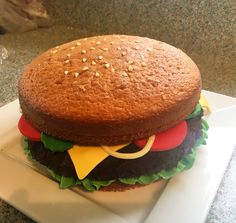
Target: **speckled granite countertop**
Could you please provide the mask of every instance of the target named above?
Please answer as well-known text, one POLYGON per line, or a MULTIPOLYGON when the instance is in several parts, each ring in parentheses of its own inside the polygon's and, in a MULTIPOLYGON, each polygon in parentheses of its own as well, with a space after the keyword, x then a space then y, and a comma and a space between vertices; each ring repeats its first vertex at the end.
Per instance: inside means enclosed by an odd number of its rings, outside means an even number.
MULTIPOLYGON (((144 1, 136 1, 132 0, 126 1, 117 0, 109 1, 88 1, 83 0, 79 1, 68 1, 64 0, 56 1, 45 1, 50 13, 55 18, 55 25, 47 29, 41 29, 25 33, 17 34, 8 34, 0 36, 0 44, 6 47, 9 52, 9 56, 0 67, 0 107, 17 98, 17 83, 20 74, 24 66, 31 61, 31 59, 41 52, 53 46, 81 37, 101 34, 114 33, 120 33, 146 36, 164 41, 182 49, 197 63, 202 73, 203 85, 204 89, 236 97, 236 46, 235 42, 236 34, 236 17, 234 12, 235 6, 235 0, 210 1, 204 0, 191 1, 185 0, 177 1, 173 0, 163 1, 158 0, 144 1)), ((236 222, 236 151, 235 151, 206 220, 207 223, 229 223, 236 222)), ((4 202, 0 200, 0 222, 33 222, 16 210, 4 202)))

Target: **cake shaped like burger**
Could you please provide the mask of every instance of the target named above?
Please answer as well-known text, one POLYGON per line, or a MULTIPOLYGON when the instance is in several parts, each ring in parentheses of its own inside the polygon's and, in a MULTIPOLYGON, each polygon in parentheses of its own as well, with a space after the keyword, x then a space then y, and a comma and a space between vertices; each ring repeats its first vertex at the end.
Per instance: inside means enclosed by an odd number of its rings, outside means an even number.
POLYGON ((19 82, 19 101, 23 113, 18 124, 19 129, 26 138, 26 144, 25 151, 30 157, 47 167, 49 172, 53 178, 60 182, 62 188, 77 185, 91 191, 102 188, 106 190, 123 190, 131 187, 129 185, 148 184, 162 178, 167 179, 192 166, 198 145, 205 143, 207 124, 202 118, 203 111, 199 102, 201 89, 201 78, 199 70, 193 61, 182 51, 166 43, 143 37, 120 35, 107 35, 81 39, 61 45, 47 51, 36 58, 26 67, 19 82))

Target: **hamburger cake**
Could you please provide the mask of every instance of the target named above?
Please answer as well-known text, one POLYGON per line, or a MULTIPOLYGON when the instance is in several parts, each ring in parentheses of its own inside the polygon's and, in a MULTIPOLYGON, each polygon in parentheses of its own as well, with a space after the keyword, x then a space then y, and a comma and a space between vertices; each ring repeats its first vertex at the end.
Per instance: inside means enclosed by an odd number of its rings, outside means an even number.
POLYGON ((28 156, 46 167, 51 177, 59 182, 61 189, 77 185, 89 191, 100 190, 124 190, 133 186, 149 184, 159 179, 169 179, 178 173, 191 167, 195 159, 197 146, 205 143, 208 126, 204 119, 202 106, 199 102, 201 90, 201 78, 199 70, 194 62, 183 52, 179 49, 160 41, 143 37, 122 35, 107 35, 81 39, 64 44, 48 50, 36 58, 26 67, 19 81, 19 100, 22 113, 18 126, 26 141, 25 151, 28 156))

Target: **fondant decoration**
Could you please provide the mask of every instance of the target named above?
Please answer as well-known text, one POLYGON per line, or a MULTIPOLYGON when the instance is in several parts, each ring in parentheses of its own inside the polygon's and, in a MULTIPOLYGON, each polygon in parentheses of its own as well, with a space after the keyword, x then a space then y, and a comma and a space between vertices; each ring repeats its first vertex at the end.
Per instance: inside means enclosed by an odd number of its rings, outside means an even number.
POLYGON ((22 115, 20 119, 19 120, 18 124, 18 128, 22 135, 23 135, 33 141, 40 141, 40 132, 35 128, 27 121, 23 115, 22 115))
POLYGON ((200 115, 202 111, 202 107, 201 107, 200 103, 198 103, 195 108, 193 112, 186 117, 186 120, 191 119, 200 115))
POLYGON ((46 148, 53 152, 63 152, 69 149, 73 146, 73 143, 68 141, 62 140, 58 140, 60 139, 55 138, 44 133, 41 133, 41 140, 43 143, 45 148, 46 148))
MULTIPOLYGON (((95 167, 107 157, 110 155, 104 151, 102 147, 98 146, 82 146, 74 145, 71 149, 67 150, 74 165, 78 178, 81 179, 85 178, 95 167)), ((116 151, 126 146, 128 144, 122 144, 124 145, 109 146, 110 150, 115 151, 116 151)))
MULTIPOLYGON (((175 126, 163 132, 157 134, 155 138, 155 140, 152 146, 151 151, 163 151, 173 149, 180 145, 184 140, 187 134, 187 125, 186 121, 182 121, 182 122, 175 126)), ((136 142, 134 143, 140 147, 143 147, 147 142, 146 138, 141 140, 134 141, 136 142)))
POLYGON ((101 147, 102 147, 105 152, 114 157, 121 159, 135 159, 143 156, 150 151, 151 148, 155 140, 155 135, 154 135, 150 137, 149 137, 142 149, 140 151, 133 153, 121 153, 114 151, 110 149, 112 147, 102 145, 101 147))
POLYGON ((209 104, 207 100, 203 94, 201 94, 199 102, 203 108, 204 110, 204 115, 207 115, 211 113, 211 109, 209 104))

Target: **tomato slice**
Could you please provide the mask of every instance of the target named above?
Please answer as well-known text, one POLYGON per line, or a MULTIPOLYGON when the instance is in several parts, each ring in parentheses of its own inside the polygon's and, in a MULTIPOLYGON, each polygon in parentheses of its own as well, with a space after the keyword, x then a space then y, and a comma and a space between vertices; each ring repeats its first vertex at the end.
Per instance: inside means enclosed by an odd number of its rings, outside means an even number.
POLYGON ((19 130, 22 134, 23 135, 33 141, 40 141, 41 137, 41 135, 39 131, 35 128, 25 119, 23 115, 22 115, 20 119, 19 118, 18 127, 19 130))
MULTIPOLYGON (((184 140, 187 134, 188 127, 186 121, 182 121, 182 122, 175 126, 167 130, 157 134, 154 142, 152 146, 151 151, 164 151, 173 149, 180 145, 184 140)), ((134 142, 137 146, 142 147, 143 147, 146 145, 147 139, 141 139, 143 140, 138 140, 134 142)))

